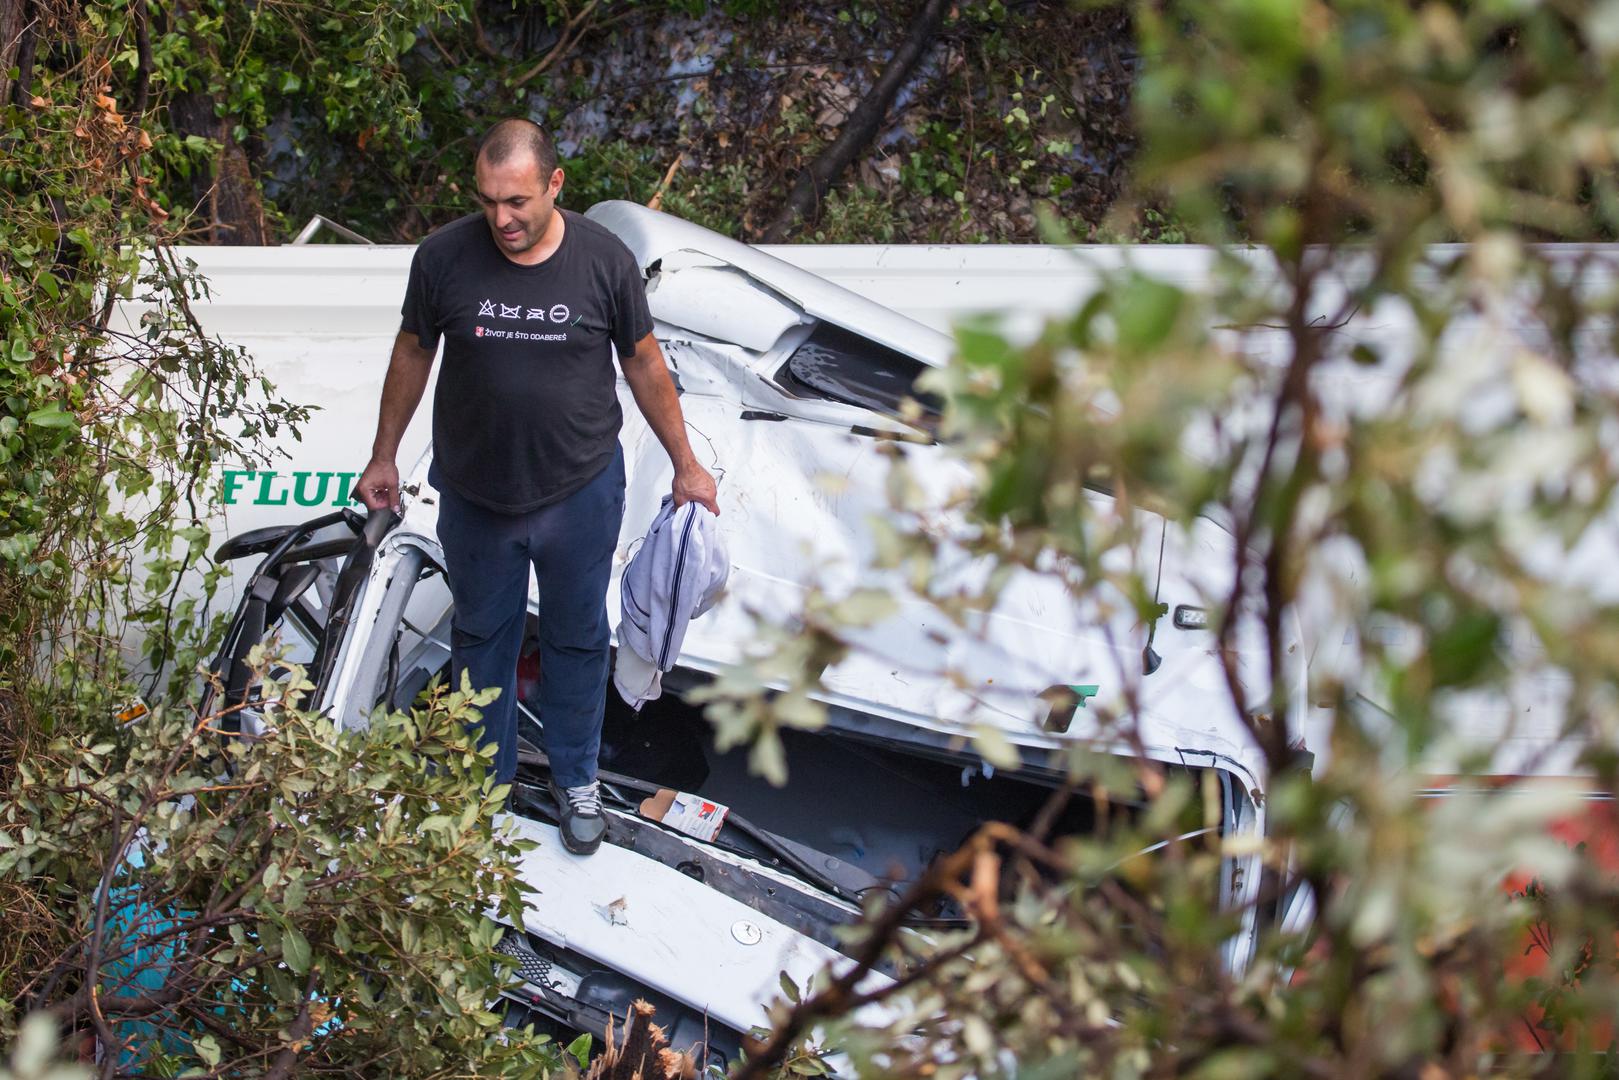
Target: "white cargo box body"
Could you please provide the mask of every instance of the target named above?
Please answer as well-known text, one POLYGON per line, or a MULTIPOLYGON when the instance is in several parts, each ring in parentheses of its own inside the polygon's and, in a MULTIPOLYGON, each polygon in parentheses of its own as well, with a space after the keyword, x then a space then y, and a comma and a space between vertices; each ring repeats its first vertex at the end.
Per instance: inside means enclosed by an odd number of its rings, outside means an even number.
MULTIPOLYGON (((760 354, 798 322, 847 314, 877 341, 910 325, 933 331, 886 342, 936 364, 948 354, 950 344, 939 333, 959 318, 981 312, 999 314, 1016 334, 1029 332, 1045 317, 1070 313, 1096 286, 1101 271, 1126 265, 1197 292, 1211 285, 1215 255, 1207 248, 1173 246, 1060 248, 1035 246, 787 246, 751 249, 675 219, 626 204, 602 204, 591 215, 621 234, 646 264, 661 262, 649 296, 671 356, 706 348, 723 338, 760 354), (748 281, 750 265, 771 282, 748 281), (808 291, 795 300, 796 281, 808 291)), ((281 441, 288 457, 225 470, 215 526, 218 537, 306 517, 344 502, 369 453, 380 388, 413 248, 327 245, 265 249, 195 248, 184 251, 210 279, 213 296, 196 309, 206 329, 248 349, 288 398, 320 407, 299 441, 281 441)), ((839 474, 876 466, 868 444, 829 432, 839 408, 823 409, 821 429, 790 448, 770 433, 771 424, 731 425, 738 404, 720 384, 700 386, 704 363, 687 362, 687 415, 719 409, 724 447, 696 447, 732 473, 721 496, 737 488, 739 462, 769 475, 729 511, 728 525, 796 523, 801 538, 832 563, 862 554, 850 525, 858 511, 814 486, 812 473, 836 462, 839 474), (760 506, 758 493, 769 492, 772 505, 760 506)), ((1194 657, 1166 656, 1166 669, 1151 686, 1176 685, 1181 701, 1163 703, 1186 733, 1199 701, 1223 694, 1223 687, 1194 657)), ((1485 737, 1515 723, 1519 758, 1533 757, 1559 720, 1557 708, 1503 716, 1499 703, 1482 702, 1470 711, 1485 737)), ((1370 338, 1390 348, 1396 368, 1411 339, 1409 311, 1386 305, 1359 314, 1334 345, 1370 338)), ((1334 408, 1377 408, 1388 375, 1344 363, 1322 374, 1334 408)), ((1329 661, 1345 642, 1344 628, 1306 612, 1301 654, 1308 662, 1329 661)), ((653 466, 633 479, 625 539, 629 542, 663 481, 653 466)), ((1587 543, 1565 565, 1600 591, 1614 588, 1603 575, 1583 573, 1612 555, 1613 543, 1587 543)), ((400 449, 401 470, 407 472, 428 442, 431 387, 400 449)), ((1210 564, 1219 536, 1192 536, 1177 569, 1185 575, 1210 564)), ((1026 639, 1047 668, 1060 668, 1048 651, 1069 638, 1032 623, 1026 639)), ((1501 348, 1500 322, 1481 319, 1453 334, 1458 348, 1472 349, 1481 333, 1501 348)), ((1259 355, 1280 355, 1278 332, 1258 329, 1242 333, 1241 346, 1259 355)), ((843 673, 852 697, 864 700, 887 672, 860 674, 858 662, 843 673)), ((626 447, 657 460, 633 409, 627 409, 626 447)), ((1203 748, 1236 749, 1230 726, 1203 725, 1203 748)), ((1319 749, 1327 718, 1317 715, 1305 723, 1307 741, 1319 749)), ((1002 658, 986 653, 952 660, 994 668, 1002 658)), ((1076 654, 1064 681, 1092 681, 1076 654)), ((1568 253, 1613 261, 1612 250, 1585 248, 1568 253)), ((1027 692, 1034 678, 999 683, 1005 692, 1027 692)), ((122 306, 118 317, 138 323, 139 306, 122 306)), ((1558 674, 1535 675, 1554 695, 1558 674)), ((938 709, 925 705, 911 712, 918 719, 938 709)), ((1006 724, 1009 730, 1030 731, 1022 719, 1006 724)), ((728 659, 716 648, 709 662, 728 659)), ((762 561, 775 557, 760 544, 762 561)))
MULTIPOLYGON (((388 350, 396 330, 413 247, 322 245, 272 248, 183 248, 210 280, 212 298, 195 306, 205 329, 247 349, 288 399, 319 406, 301 441, 281 440, 284 457, 224 470, 214 524, 217 538, 297 519, 346 503, 351 486, 368 457, 388 350)), ((737 296, 753 291, 726 263, 772 256, 852 293, 879 324, 882 308, 941 333, 958 319, 978 313, 997 314, 1014 333, 1030 333, 1045 317, 1069 314, 1096 287, 1101 271, 1128 266, 1196 292, 1210 286, 1216 257, 1210 249, 1188 246, 1092 247, 1009 246, 793 245, 749 249, 683 222, 624 204, 604 204, 591 214, 618 231, 649 260, 675 248, 653 307, 675 305, 687 313, 677 337, 689 338, 706 318, 731 318, 731 338, 763 344, 796 317, 792 311, 751 310, 744 325, 736 321, 737 296), (705 267, 701 247, 721 256, 705 267)), ((1412 336, 1409 310, 1386 304, 1362 313, 1332 342, 1344 351, 1354 339, 1374 340, 1394 357, 1382 373, 1344 362, 1322 374, 1333 407, 1375 409, 1412 336)), ((1484 737, 1512 727, 1520 759, 1533 759, 1556 728, 1561 710, 1521 708, 1506 716, 1497 700, 1469 708, 1484 737)), ((1596 536, 1579 545, 1561 564, 1604 596, 1615 588, 1606 576, 1593 571, 1614 554, 1614 542, 1596 536)), ((1331 662, 1345 647, 1345 630, 1305 608, 1302 652, 1308 663, 1331 662)), ((1452 336, 1458 349, 1477 349, 1480 334, 1499 350, 1505 328, 1533 337, 1533 326, 1508 314, 1503 328, 1499 317, 1462 325, 1452 336)), ((408 471, 428 442, 431 387, 400 448, 401 471, 408 471)), ((1278 331, 1258 329, 1242 333, 1241 346, 1261 355, 1280 353, 1278 331)), ((1591 257, 1610 267, 1619 258, 1612 247, 1567 249, 1568 259, 1591 257)), ((138 325, 141 306, 125 303, 115 317, 138 325)), ((1534 676, 1555 697, 1559 676, 1552 671, 1534 676)), ((949 347, 935 338, 922 353, 935 362, 949 347)), ((1316 716, 1307 724, 1315 744, 1328 718, 1316 716)), ((752 444, 726 447, 754 459, 752 444)), ((636 438, 632 411, 625 441, 636 438)), ((770 449, 766 431, 751 437, 770 449)), ((647 478, 641 494, 648 497, 656 485, 647 478)), ((694 396, 687 410, 702 411, 694 396)), ((635 528, 633 507, 625 529, 635 528)))
MULTIPOLYGON (((695 450, 725 473, 721 493, 737 574, 732 588, 748 602, 790 616, 811 584, 851 587, 871 557, 868 517, 885 512, 878 445, 853 431, 894 426, 843 401, 794 400, 792 432, 769 422, 737 423, 737 413, 781 413, 782 396, 769 390, 770 376, 817 323, 833 323, 932 365, 949 361, 949 322, 977 312, 1007 313, 1026 330, 1068 311, 1096 285, 1098 265, 1119 265, 1121 250, 1036 247, 747 247, 691 224, 623 202, 593 207, 591 216, 623 237, 652 275, 648 296, 671 362, 680 370, 695 450), (820 483, 827 473, 861 480, 840 496, 820 483)), ((328 245, 269 249, 203 248, 186 250, 210 280, 212 299, 197 309, 207 330, 248 349, 287 398, 320 407, 299 441, 282 440, 288 458, 223 471, 218 537, 303 518, 344 503, 369 454, 380 390, 413 248, 328 245)), ((1068 683, 1100 687, 1092 706, 1121 707, 1125 689, 1117 660, 1138 666, 1147 628, 1132 615, 1081 610, 1033 577, 1011 589, 992 629, 938 644, 945 622, 917 602, 870 634, 869 648, 828 675, 832 702, 858 708, 877 699, 901 722, 931 726, 942 716, 952 734, 988 723, 1029 746, 1052 745, 1039 730, 1040 691, 1068 683), (920 685, 897 670, 898 657, 919 662, 933 676, 920 685), (962 688, 940 673, 948 666, 967 680, 962 688)), ((1223 678, 1207 651, 1166 624, 1154 640, 1165 666, 1144 688, 1147 709, 1168 726, 1148 740, 1165 760, 1179 760, 1188 748, 1256 765, 1233 717, 1213 718, 1207 702, 1223 695, 1223 678), (1190 717, 1197 738, 1183 738, 1190 717)), ((626 395, 624 440, 630 464, 630 489, 621 557, 640 534, 667 485, 668 467, 626 395)), ((1197 603, 1199 589, 1215 592, 1229 569, 1228 536, 1202 522, 1169 552, 1182 577, 1177 602, 1197 603)), ((707 618, 688 639, 686 666, 711 671, 738 658, 737 646, 749 638, 741 598, 707 618)), ((1210 255, 1197 249, 1162 248, 1139 251, 1163 275, 1193 284, 1210 255)), ((429 441, 431 385, 400 447, 400 471, 406 474, 429 441)), ((916 449, 941 490, 959 472, 937 447, 916 449)), ((1244 675, 1257 699, 1265 694, 1258 642, 1249 641, 1244 675)), ((1163 543, 1159 521, 1136 557, 1149 573, 1163 543)), ((135 324, 140 309, 130 304, 119 314, 135 324)))

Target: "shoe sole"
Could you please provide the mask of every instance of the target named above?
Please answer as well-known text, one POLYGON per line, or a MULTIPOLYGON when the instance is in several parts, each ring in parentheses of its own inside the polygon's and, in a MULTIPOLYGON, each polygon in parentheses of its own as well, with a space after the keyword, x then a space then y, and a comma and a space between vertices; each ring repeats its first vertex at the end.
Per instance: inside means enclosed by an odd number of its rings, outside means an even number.
POLYGON ((567 831, 559 827, 559 834, 564 848, 571 853, 583 856, 594 854, 599 848, 601 844, 601 839, 584 846, 576 846, 570 840, 567 831))

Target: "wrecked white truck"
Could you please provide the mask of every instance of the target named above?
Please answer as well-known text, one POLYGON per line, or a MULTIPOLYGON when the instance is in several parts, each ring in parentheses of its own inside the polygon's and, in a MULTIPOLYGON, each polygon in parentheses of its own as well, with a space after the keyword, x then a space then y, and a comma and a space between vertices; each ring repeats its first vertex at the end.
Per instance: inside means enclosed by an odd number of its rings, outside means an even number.
MULTIPOLYGON (((842 959, 837 928, 852 922, 873 892, 898 891, 987 820, 1027 823, 1063 778, 1047 752, 1099 739, 1091 709, 1119 705, 1119 671, 1139 673, 1139 750, 1164 765, 1217 777, 1225 837, 1263 829, 1262 760, 1237 717, 1222 714, 1224 678, 1197 609, 1231 571, 1232 539, 1212 522, 1184 531, 1142 512, 1143 564, 1157 580, 1162 626, 1140 625, 1126 604, 1101 616, 1078 607, 1058 583, 1027 574, 1006 590, 970 636, 911 598, 823 677, 824 729, 785 735, 789 782, 776 788, 749 771, 746 750, 717 751, 712 728, 685 695, 743 656, 758 617, 790 627, 811 585, 834 590, 873 583, 871 518, 886 512, 884 439, 904 436, 911 467, 947 480, 956 468, 947 451, 899 419, 918 374, 949 359, 950 338, 783 261, 689 223, 628 203, 603 203, 588 213, 629 245, 644 271, 657 336, 674 371, 695 449, 720 479, 721 524, 732 561, 729 594, 690 627, 660 698, 635 714, 610 694, 600 763, 610 828, 606 844, 587 861, 568 854, 558 842, 537 731, 544 721, 519 700, 527 733, 512 803, 516 830, 537 842, 519 869, 538 897, 503 945, 522 965, 509 1008, 513 1020, 598 1032, 637 997, 653 1002, 674 1046, 706 1042, 711 1062, 730 1060, 787 976, 797 982, 842 959), (640 810, 658 792, 686 792, 730 809, 719 831, 705 840, 640 810), (972 736, 989 728, 1021 751, 1021 768, 997 772, 975 752, 972 736), (1078 705, 1054 714, 1043 690, 1081 686, 1078 705)), ((450 603, 435 535, 436 496, 426 479, 430 450, 406 481, 403 516, 345 510, 231 538, 216 559, 258 561, 215 665, 225 700, 252 723, 251 648, 273 634, 317 684, 316 704, 345 726, 382 722, 386 710, 406 708, 449 664, 450 603)), ((618 622, 618 576, 669 487, 668 459, 635 408, 624 408, 628 498, 607 608, 618 622)), ((1260 873, 1257 854, 1231 855, 1214 902, 1242 914, 1242 930, 1225 945, 1224 965, 1239 972, 1252 954, 1260 873)), ((1256 701, 1269 694, 1259 640, 1245 636, 1240 672, 1256 701)), ((1090 828, 1088 803, 1075 799, 1056 828, 1072 833, 1090 828)), ((914 913, 918 927, 952 925, 964 914, 947 908, 914 913)), ((1302 671, 1289 692, 1304 712, 1302 671)), ((519 664, 519 699, 530 684, 519 664)))

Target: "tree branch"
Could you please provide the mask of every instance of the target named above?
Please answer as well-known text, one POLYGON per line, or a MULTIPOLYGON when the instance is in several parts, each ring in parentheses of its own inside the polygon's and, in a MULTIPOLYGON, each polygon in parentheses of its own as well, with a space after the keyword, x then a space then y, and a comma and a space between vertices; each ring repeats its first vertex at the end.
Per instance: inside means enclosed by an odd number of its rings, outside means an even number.
POLYGON ((132 7, 134 17, 137 53, 137 62, 135 92, 132 104, 131 118, 135 124, 141 125, 149 102, 150 80, 153 64, 149 28, 149 10, 147 0, 136 0, 132 7))
POLYGON ((27 102, 38 38, 39 15, 31 11, 31 0, 19 0, 0 13, 0 106, 11 100, 20 107, 27 102), (14 84, 6 75, 13 65, 18 68, 18 77, 14 84))
POLYGON ((907 33, 873 86, 846 119, 835 140, 798 176, 785 204, 760 238, 763 243, 781 243, 805 219, 811 217, 834 182, 876 135, 897 94, 923 56, 942 23, 946 0, 924 0, 907 33))
POLYGON ((526 72, 520 75, 509 84, 513 88, 520 86, 548 70, 553 64, 567 54, 588 28, 588 21, 601 0, 591 0, 566 25, 559 41, 541 60, 526 72))
POLYGON ((316 986, 316 969, 312 967, 307 980, 300 1010, 297 1017, 287 1030, 287 1043, 270 1067, 264 1074, 263 1080, 286 1080, 296 1069, 299 1053, 307 1043, 314 1026, 311 1008, 311 1002, 316 986))
POLYGON ((875 967, 888 945, 903 930, 907 915, 927 901, 943 892, 970 870, 979 852, 987 849, 990 840, 987 830, 981 830, 962 847, 950 855, 940 859, 896 901, 881 912, 854 958, 855 963, 824 990, 801 1001, 773 1031, 769 1040, 748 1058, 732 1080, 764 1080, 797 1039, 820 1018, 841 1015, 857 997, 854 989, 875 967))
POLYGON ((478 14, 479 3, 475 0, 468 6, 473 32, 473 41, 478 49, 490 57, 503 63, 509 62, 509 58, 500 53, 489 41, 487 37, 478 14))

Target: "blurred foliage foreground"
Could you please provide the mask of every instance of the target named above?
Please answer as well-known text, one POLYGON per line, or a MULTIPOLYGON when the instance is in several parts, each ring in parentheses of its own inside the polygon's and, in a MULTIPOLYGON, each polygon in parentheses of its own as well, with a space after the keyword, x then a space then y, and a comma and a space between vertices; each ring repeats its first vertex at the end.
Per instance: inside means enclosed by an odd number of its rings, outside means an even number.
MULTIPOLYGON (((883 556, 949 617, 966 621, 994 600, 1000 572, 976 596, 929 596, 930 572, 947 544, 1009 569, 1059 574, 1078 600, 1152 612, 1152 585, 1132 569, 1137 507, 1226 529, 1238 555, 1206 602, 1225 677, 1206 709, 1245 724, 1266 765, 1262 832, 1196 836, 1132 859, 1213 800, 1188 779, 1123 755, 1073 754, 1067 796, 1097 801, 1098 832, 1071 842, 991 826, 854 934, 849 972, 786 989, 741 1075, 842 1069, 893 1076, 1582 1076, 1614 1072, 1616 877, 1597 849, 1613 840, 1611 816, 1578 848, 1576 826, 1614 794, 1619 652, 1612 587, 1616 275, 1595 253, 1530 243, 1611 232, 1619 215, 1619 7, 1612 3, 1182 1, 1137 7, 1136 180, 1200 238, 1257 245, 1216 254, 1207 293, 1124 272, 1028 348, 967 327, 956 364, 930 378, 949 404, 939 434, 971 469, 946 518, 930 513, 896 443, 883 556), (1221 856, 1258 851, 1266 872, 1251 911, 1219 910, 1221 856), (973 918, 961 932, 907 931, 904 907, 954 895, 973 918), (1303 617, 1312 669, 1307 707, 1287 693, 1289 612, 1303 617), (1235 646, 1256 627, 1269 691, 1238 675, 1235 646), (1225 942, 1252 913, 1258 942, 1240 965, 1221 959, 1225 942), (1573 787, 1490 777, 1502 770, 1577 776, 1573 787), (1296 746, 1318 712, 1332 722, 1304 759, 1296 746), (885 957, 899 978, 876 989, 861 976, 885 957), (1108 792, 1142 811, 1107 815, 1108 792), (1424 799, 1440 771, 1451 794, 1424 799)), ((23 92, 53 103, 48 119, 9 98, 0 177, 0 319, 4 329, 4 711, 11 795, 0 840, 0 887, 6 889, 5 1024, 21 1025, 13 1074, 46 1075, 51 1028, 100 1037, 103 1075, 191 1068, 199 1075, 287 1075, 296 1069, 433 1077, 562 1067, 543 1044, 492 1030, 492 932, 481 910, 517 903, 478 759, 465 753, 465 695, 341 738, 299 709, 296 671, 270 736, 223 752, 178 697, 147 721, 117 729, 107 717, 127 685, 105 636, 110 612, 151 610, 125 596, 143 544, 161 591, 196 553, 171 515, 209 464, 278 422, 234 358, 186 321, 183 266, 149 283, 173 298, 174 321, 122 347, 106 327, 105 289, 132 274, 121 245, 163 239, 141 182, 143 108, 115 109, 104 5, 52 13, 67 44, 23 92), (160 513, 138 520, 108 508, 108 486, 159 497, 160 513), (141 987, 128 967, 140 948, 167 976, 141 987), (121 1039, 156 1057, 131 1066, 121 1039)), ((815 679, 849 649, 847 624, 881 613, 882 597, 813 597, 799 625, 713 688, 710 714, 730 735, 771 741, 783 725, 816 725, 815 679)), ((191 639, 154 613, 161 660, 195 659, 191 639)), ((1105 719, 1127 744, 1137 718, 1128 705, 1105 719)), ((985 756, 1006 763, 1010 749, 985 736, 985 756)))

